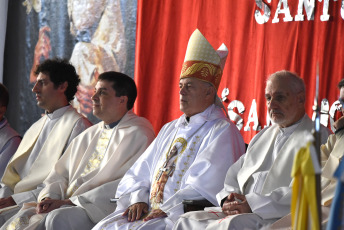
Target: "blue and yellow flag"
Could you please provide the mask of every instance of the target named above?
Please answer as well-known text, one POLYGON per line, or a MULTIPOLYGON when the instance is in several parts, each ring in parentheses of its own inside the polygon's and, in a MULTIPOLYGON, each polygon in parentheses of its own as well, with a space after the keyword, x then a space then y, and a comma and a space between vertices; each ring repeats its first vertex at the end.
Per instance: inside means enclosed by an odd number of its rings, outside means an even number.
POLYGON ((329 219, 329 221, 327 225, 327 230, 331 230, 344 229, 343 214, 344 216, 344 161, 342 160, 339 165, 334 174, 334 177, 338 178, 337 179, 337 184, 336 189, 331 208, 329 219))
POLYGON ((292 176, 294 179, 292 190, 291 211, 292 225, 294 230, 300 230, 311 229, 316 230, 320 229, 319 223, 317 202, 316 195, 316 174, 320 174, 321 170, 318 161, 316 157, 316 152, 314 147, 311 142, 308 142, 307 146, 300 149, 298 153, 295 155, 294 162, 292 170, 292 176))

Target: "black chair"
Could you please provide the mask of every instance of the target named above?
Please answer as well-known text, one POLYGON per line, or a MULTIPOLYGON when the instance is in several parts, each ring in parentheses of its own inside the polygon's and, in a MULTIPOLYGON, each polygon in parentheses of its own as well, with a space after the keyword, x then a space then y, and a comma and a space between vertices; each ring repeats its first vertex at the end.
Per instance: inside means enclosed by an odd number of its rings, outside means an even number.
POLYGON ((198 211, 202 210, 206 207, 210 207, 215 206, 212 203, 205 199, 201 199, 203 200, 183 200, 182 203, 184 207, 184 213, 192 211, 198 211))

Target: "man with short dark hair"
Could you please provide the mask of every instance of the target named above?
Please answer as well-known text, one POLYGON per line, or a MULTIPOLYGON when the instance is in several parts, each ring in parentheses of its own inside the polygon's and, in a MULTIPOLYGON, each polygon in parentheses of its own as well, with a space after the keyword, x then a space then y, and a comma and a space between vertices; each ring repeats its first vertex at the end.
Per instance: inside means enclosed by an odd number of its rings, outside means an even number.
POLYGON ((127 75, 116 72, 107 72, 100 74, 92 98, 94 115, 102 121, 82 133, 76 138, 72 142, 47 178, 44 182, 45 187, 40 193, 37 200, 39 204, 34 204, 33 207, 21 211, 2 226, 4 230, 9 226, 16 229, 20 229, 27 226, 30 218, 30 228, 55 230, 66 229, 90 229, 99 221, 114 210, 116 205, 110 202, 117 188, 118 183, 125 173, 149 145, 154 138, 154 132, 152 126, 146 119, 136 116, 131 110, 134 104, 137 94, 135 82, 127 75))
POLYGON ((68 145, 74 138, 91 125, 91 123, 74 109, 69 103, 74 97, 79 82, 79 78, 75 71, 74 67, 65 60, 58 59, 47 60, 37 66, 36 74, 38 75, 37 80, 32 90, 36 95, 37 105, 45 110, 46 114, 37 121, 27 130, 19 147, 7 166, 2 179, 3 186, 0 190, 0 209, 14 206, 11 210, 6 211, 0 210, 0 224, 4 223, 7 219, 17 212, 22 204, 26 202, 35 201, 42 188, 42 183, 54 166, 68 145))
MULTIPOLYGON (((218 206, 205 211, 187 213, 181 216, 174 228, 175 230, 186 229, 258 229, 263 225, 271 223, 289 213, 291 200, 292 184, 291 172, 293 164, 294 156, 305 144, 304 136, 306 131, 311 132, 314 124, 305 112, 305 86, 303 80, 297 74, 283 70, 270 75, 266 83, 265 94, 267 109, 273 125, 263 129, 252 139, 245 154, 235 163, 228 170, 223 189, 217 195, 218 206)), ((321 143, 325 143, 330 132, 326 127, 321 127, 321 143)))
POLYGON ((11 127, 7 120, 4 116, 6 112, 8 106, 9 100, 9 94, 7 89, 4 85, 0 83, 0 178, 2 177, 7 164, 17 149, 20 143, 21 139, 20 135, 12 128, 11 127))

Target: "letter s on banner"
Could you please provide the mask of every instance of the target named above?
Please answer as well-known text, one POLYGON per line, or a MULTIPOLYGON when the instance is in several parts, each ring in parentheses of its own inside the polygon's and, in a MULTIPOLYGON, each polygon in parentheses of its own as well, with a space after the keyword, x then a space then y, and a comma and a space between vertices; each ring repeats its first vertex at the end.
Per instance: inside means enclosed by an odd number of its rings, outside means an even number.
MULTIPOLYGON (((271 11, 268 5, 266 4, 261 0, 255 0, 257 7, 261 9, 263 11, 263 15, 259 10, 255 10, 255 19, 258 24, 263 24, 267 22, 268 22, 269 19, 271 14, 271 11)), ((267 0, 268 3, 271 3, 271 0, 267 0)))
POLYGON ((228 114, 231 121, 233 121, 234 125, 235 123, 237 127, 240 131, 242 129, 243 125, 243 118, 238 114, 233 111, 234 108, 237 108, 239 113, 241 114, 245 111, 245 107, 241 101, 235 100, 233 101, 231 101, 227 108, 228 108, 228 114))

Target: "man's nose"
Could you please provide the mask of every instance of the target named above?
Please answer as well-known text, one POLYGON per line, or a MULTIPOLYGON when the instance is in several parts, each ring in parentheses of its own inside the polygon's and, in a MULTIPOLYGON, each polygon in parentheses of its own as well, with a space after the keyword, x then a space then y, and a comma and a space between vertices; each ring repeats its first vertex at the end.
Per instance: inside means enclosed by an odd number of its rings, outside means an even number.
POLYGON ((96 92, 91 96, 91 100, 96 100, 100 97, 98 97, 98 93, 96 92))
POLYGON ((179 94, 181 95, 185 95, 185 87, 180 87, 179 94))
POLYGON ((268 104, 268 107, 271 108, 276 108, 278 106, 278 102, 274 99, 272 98, 268 104))
POLYGON ((38 90, 38 83, 36 82, 32 89, 32 92, 37 92, 38 90))

